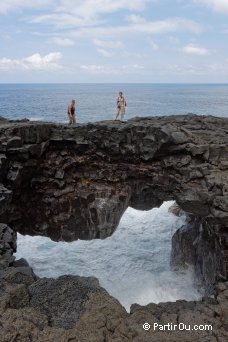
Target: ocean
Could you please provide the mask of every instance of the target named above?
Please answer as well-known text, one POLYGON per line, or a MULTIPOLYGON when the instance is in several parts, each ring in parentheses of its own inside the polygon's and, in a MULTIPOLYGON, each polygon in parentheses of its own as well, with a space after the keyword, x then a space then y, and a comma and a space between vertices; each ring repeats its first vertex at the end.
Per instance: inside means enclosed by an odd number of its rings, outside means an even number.
MULTIPOLYGON (((83 276, 94 276, 98 278, 101 285, 112 295, 119 300, 129 312, 130 304, 137 303, 143 305, 154 302, 174 301, 178 299, 196 300, 203 296, 194 283, 194 275, 190 268, 184 272, 172 272, 169 266, 171 247, 171 239, 175 231, 184 225, 185 217, 177 217, 167 211, 172 202, 165 202, 161 207, 146 211, 137 211, 129 207, 125 212, 115 233, 110 237, 104 240, 65 242, 53 242, 49 238, 24 236, 18 234, 18 245, 16 258, 26 258, 37 275, 41 277, 57 277, 64 274, 73 274, 83 276)), ((115 101, 118 91, 122 90, 127 101, 126 120, 135 117, 185 114, 190 113, 228 117, 228 85, 133 84, 0 84, 0 115, 9 119, 21 119, 40 120, 67 123, 66 107, 68 103, 72 98, 76 99, 77 122, 81 123, 115 119, 115 101)))
POLYGON ((136 116, 150 116, 171 115, 193 113, 201 115, 228 116, 228 85, 220 84, 215 85, 211 84, 198 85, 194 84, 0 84, 0 115, 9 119, 18 119, 27 118, 31 120, 39 120, 59 122, 67 122, 67 105, 73 97, 76 101, 77 121, 80 123, 114 119, 116 112, 115 103, 118 91, 123 91, 127 104, 125 119, 129 119, 136 116))
POLYGON ((45 237, 35 237, 18 235, 18 245, 16 257, 26 259, 39 277, 56 277, 66 274, 85 276, 94 276, 98 278, 101 286, 105 288, 111 295, 118 299, 123 306, 129 311, 131 304, 136 303, 143 305, 153 302, 155 303, 169 301, 174 301, 178 299, 197 300, 203 296, 194 281, 194 276, 191 268, 181 272, 174 272, 170 270, 171 239, 175 231, 184 225, 186 216, 178 217, 167 211, 173 202, 164 202, 161 207, 146 211, 139 211, 129 207, 124 213, 117 229, 111 237, 101 240, 84 241, 80 240, 69 243, 65 242, 55 242, 45 237))

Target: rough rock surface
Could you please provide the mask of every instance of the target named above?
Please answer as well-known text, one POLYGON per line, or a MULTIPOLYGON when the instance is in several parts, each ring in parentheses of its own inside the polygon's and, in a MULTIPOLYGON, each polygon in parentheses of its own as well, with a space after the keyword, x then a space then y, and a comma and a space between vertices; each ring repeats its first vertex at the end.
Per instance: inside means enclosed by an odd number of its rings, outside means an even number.
POLYGON ((0 342, 16 341, 25 342, 29 341, 40 342, 48 341, 59 342, 107 342, 111 341, 120 342, 131 341, 135 342, 168 341, 198 341, 225 342, 228 338, 228 308, 227 304, 228 296, 228 282, 218 284, 215 298, 199 302, 193 302, 179 301, 170 303, 150 304, 146 306, 132 305, 131 312, 127 313, 123 307, 100 286, 95 278, 86 278, 74 276, 64 276, 57 279, 43 279, 37 280, 29 267, 15 268, 11 267, 4 272, 0 278, 0 342), (144 323, 149 323, 151 328, 147 332, 143 328, 144 323), (181 330, 185 327, 192 330, 181 330), (155 329, 154 324, 158 324, 155 329), (203 325, 208 325, 204 329, 203 325), (174 328, 175 323, 178 327, 174 328))
POLYGON ((13 264, 15 258, 13 254, 16 250, 16 232, 14 231, 9 227, 5 224, 0 224, 0 270, 4 269, 9 266, 13 264))
POLYGON ((175 201, 169 208, 168 211, 178 217, 183 216, 181 215, 185 215, 185 213, 175 201))
POLYGON ((163 201, 173 199, 193 219, 186 227, 176 233, 173 239, 173 263, 176 268, 192 263, 208 290, 221 280, 227 280, 228 255, 228 119, 190 115, 182 116, 136 119, 123 123, 109 121, 72 127, 47 123, 17 122, 0 121, 0 221, 2 225, 1 260, 4 270, 0 271, 0 341, 169 341, 227 341, 228 282, 217 284, 216 297, 203 302, 151 304, 145 307, 134 305, 129 314, 99 286, 96 280, 76 277, 62 277, 58 279, 38 279, 29 267, 6 267, 13 264, 12 252, 15 248, 13 235, 11 231, 12 243, 5 234, 6 225, 22 233, 48 236, 55 240, 65 240, 105 238, 114 232, 123 213, 128 206, 146 210, 160 205, 163 201), (153 331, 143 331, 142 324, 146 322, 199 324, 210 323, 214 326, 213 332, 153 331))
POLYGON ((166 200, 175 199, 180 208, 195 217, 199 223, 198 232, 199 241, 197 250, 198 272, 202 274, 203 282, 209 285, 219 279, 227 279, 228 245, 228 120, 221 118, 188 115, 181 116, 135 119, 122 123, 109 121, 72 127, 52 124, 23 122, 17 123, 5 123, 0 126, 0 157, 1 162, 0 173, 0 199, 5 212, 0 215, 0 220, 23 234, 44 235, 56 240, 72 241, 79 238, 84 239, 105 238, 114 232, 122 215, 129 205, 137 209, 149 209, 159 205, 166 200))

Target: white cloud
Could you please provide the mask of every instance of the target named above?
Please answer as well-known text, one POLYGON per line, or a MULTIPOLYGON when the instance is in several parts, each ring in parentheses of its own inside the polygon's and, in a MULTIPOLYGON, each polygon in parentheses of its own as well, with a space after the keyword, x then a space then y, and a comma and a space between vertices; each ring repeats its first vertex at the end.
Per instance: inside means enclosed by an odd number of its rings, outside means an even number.
POLYGON ((11 11, 20 10, 24 8, 40 8, 45 7, 53 1, 51 0, 37 0, 33 1, 29 0, 2 0, 0 3, 0 14, 6 14, 11 11))
POLYGON ((129 31, 129 28, 124 26, 105 26, 103 27, 90 27, 92 28, 87 27, 83 28, 85 27, 75 30, 73 30, 69 33, 71 37, 81 38, 85 38, 85 37, 89 38, 93 37, 94 38, 101 37, 106 39, 106 37, 110 38, 111 37, 121 35, 129 31))
POLYGON ((113 73, 112 69, 109 68, 102 65, 90 64, 88 65, 81 65, 81 69, 89 73, 94 74, 106 74, 113 73))
POLYGON ((0 70, 5 70, 5 71, 14 69, 33 70, 38 70, 42 71, 42 70, 46 71, 60 69, 62 65, 58 64, 59 61, 62 57, 61 53, 57 52, 52 52, 42 57, 39 53, 34 54, 30 56, 20 59, 11 59, 5 58, 5 57, 0 59, 0 70))
POLYGON ((98 37, 103 39, 107 39, 106 37, 113 39, 118 39, 119 36, 126 36, 145 33, 150 34, 159 34, 172 32, 185 31, 189 31, 195 33, 200 33, 203 29, 197 22, 183 18, 175 18, 159 21, 147 21, 143 18, 139 16, 134 15, 132 16, 128 16, 127 19, 129 23, 128 25, 116 26, 110 26, 88 27, 84 27, 70 32, 70 36, 79 38, 90 37, 88 38, 94 37, 94 39, 98 39, 98 37))
POLYGON ((112 50, 123 48, 124 44, 120 41, 102 40, 97 39, 93 39, 93 41, 94 45, 98 47, 97 50, 97 51, 102 57, 109 58, 113 56, 113 53, 110 52, 109 50, 112 50), (110 49, 108 50, 106 49, 110 49))
POLYGON ((154 34, 171 32, 180 31, 189 31, 195 33, 199 33, 203 30, 202 29, 200 25, 194 21, 188 19, 182 18, 174 18, 158 21, 146 21, 143 17, 136 15, 131 15, 127 17, 127 20, 131 23, 131 28, 138 32, 149 33, 154 34))
POLYGON ((132 24, 140 25, 141 24, 145 24, 146 22, 146 20, 142 17, 138 15, 132 14, 126 17, 127 21, 128 21, 132 24))
POLYGON ((110 49, 119 49, 124 47, 124 44, 120 41, 103 40, 97 39, 93 39, 93 41, 94 45, 98 46, 105 49, 105 48, 110 49))
POLYGON ((71 13, 50 13, 52 14, 47 14, 39 16, 34 16, 30 18, 29 22, 35 24, 43 24, 52 25, 58 28, 69 28, 80 27, 91 26, 96 25, 102 23, 98 20, 87 17, 80 17, 71 13))
POLYGON ((144 70, 144 66, 137 64, 133 64, 118 66, 108 66, 92 64, 88 64, 90 65, 81 65, 81 70, 83 70, 91 74, 127 74, 132 73, 137 74, 144 70))
POLYGON ((124 65, 122 66, 122 70, 130 72, 139 70, 143 70, 144 68, 144 66, 143 65, 135 64, 130 64, 128 65, 124 65))
POLYGON ((183 48, 183 51, 188 54, 200 55, 202 56, 209 55, 211 51, 206 48, 197 46, 193 44, 189 44, 183 48))
POLYGON ((141 10, 145 7, 147 3, 154 2, 153 0, 136 0, 132 1, 126 0, 81 0, 61 0, 60 5, 57 10, 60 12, 73 13, 80 17, 94 18, 101 14, 108 13, 117 12, 115 11, 126 9, 132 11, 136 11, 141 10))
POLYGON ((223 13, 227 13, 228 15, 228 1, 226 0, 193 0, 194 3, 198 5, 203 5, 207 7, 211 8, 215 11, 223 13))
POLYGON ((154 0, 136 0, 132 1, 126 0, 76 0, 61 0, 58 6, 50 13, 43 15, 38 16, 34 16, 30 21, 32 23, 45 23, 49 25, 51 24, 60 27, 83 27, 87 26, 96 25, 102 22, 100 17, 103 15, 121 10, 140 11, 145 8, 146 4, 156 1, 154 0))
POLYGON ((206 74, 206 69, 200 66, 197 66, 189 64, 185 65, 171 64, 172 65, 168 65, 167 69, 173 73, 179 75, 202 75, 206 74))
POLYGON ((88 71, 99 71, 104 69, 104 66, 103 65, 99 65, 92 64, 88 65, 83 65, 82 64, 81 69, 88 71))
POLYGON ((72 39, 60 37, 55 37, 51 40, 58 45, 63 46, 72 46, 74 45, 74 41, 72 39))
POLYGON ((167 69, 172 72, 171 73, 179 75, 197 75, 195 76, 204 75, 216 75, 214 76, 223 75, 228 75, 228 60, 225 60, 220 63, 206 64, 199 65, 185 64, 180 65, 176 64, 171 64, 167 66, 167 69))
POLYGON ((97 47, 97 52, 103 57, 108 58, 112 57, 112 53, 111 53, 108 51, 104 49, 98 48, 97 47))
POLYGON ((142 53, 135 51, 125 51, 127 50, 123 51, 123 56, 127 58, 131 61, 132 60, 136 60, 136 59, 141 61, 142 60, 143 60, 149 57, 150 56, 146 53, 142 53))
MULTIPOLYGON (((132 14, 126 17, 129 24, 124 26, 105 27, 106 21, 103 20, 103 16, 106 14, 123 10, 138 12, 145 8, 147 4, 157 1, 155 0, 136 0, 132 1, 126 0, 74 0, 61 0, 58 6, 55 7, 55 10, 50 13, 30 18, 31 23, 52 25, 61 28, 79 28, 74 34, 78 36, 91 35, 97 39, 100 37, 99 33, 103 36, 111 34, 115 34, 128 33, 132 31, 140 33, 149 33, 154 34, 159 33, 174 32, 183 30, 198 33, 202 31, 202 27, 195 21, 183 18, 180 17, 157 21, 148 21, 137 14, 132 14)), ((102 48, 107 48, 107 46, 99 46, 102 48)))

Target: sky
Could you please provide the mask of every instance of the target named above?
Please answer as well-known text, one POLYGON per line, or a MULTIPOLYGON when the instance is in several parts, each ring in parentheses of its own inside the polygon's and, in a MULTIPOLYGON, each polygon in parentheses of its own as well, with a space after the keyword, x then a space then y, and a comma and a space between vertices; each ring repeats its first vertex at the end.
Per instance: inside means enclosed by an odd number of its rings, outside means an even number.
POLYGON ((0 83, 113 83, 228 83, 228 0, 32 0, 0 0, 0 83))

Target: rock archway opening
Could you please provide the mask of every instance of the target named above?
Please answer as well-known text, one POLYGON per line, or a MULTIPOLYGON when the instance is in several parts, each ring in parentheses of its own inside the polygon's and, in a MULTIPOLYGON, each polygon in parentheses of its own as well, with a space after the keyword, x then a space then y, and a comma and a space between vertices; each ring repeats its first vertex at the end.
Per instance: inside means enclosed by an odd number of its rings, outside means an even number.
POLYGON ((25 258, 39 277, 56 277, 66 274, 71 274, 83 276, 94 276, 98 278, 101 285, 112 295, 120 301, 123 306, 128 310, 133 303, 144 305, 154 302, 174 301, 178 299, 197 300, 202 296, 195 284, 194 273, 190 267, 181 271, 171 271, 170 266, 171 244, 172 237, 177 230, 185 224, 186 219, 185 215, 177 217, 167 209, 174 203, 169 201, 163 203, 161 207, 146 211, 141 211, 128 207, 122 217, 117 229, 113 235, 103 240, 95 240, 87 241, 81 240, 70 242, 55 242, 46 237, 37 236, 35 237, 18 235, 17 259, 25 258))

